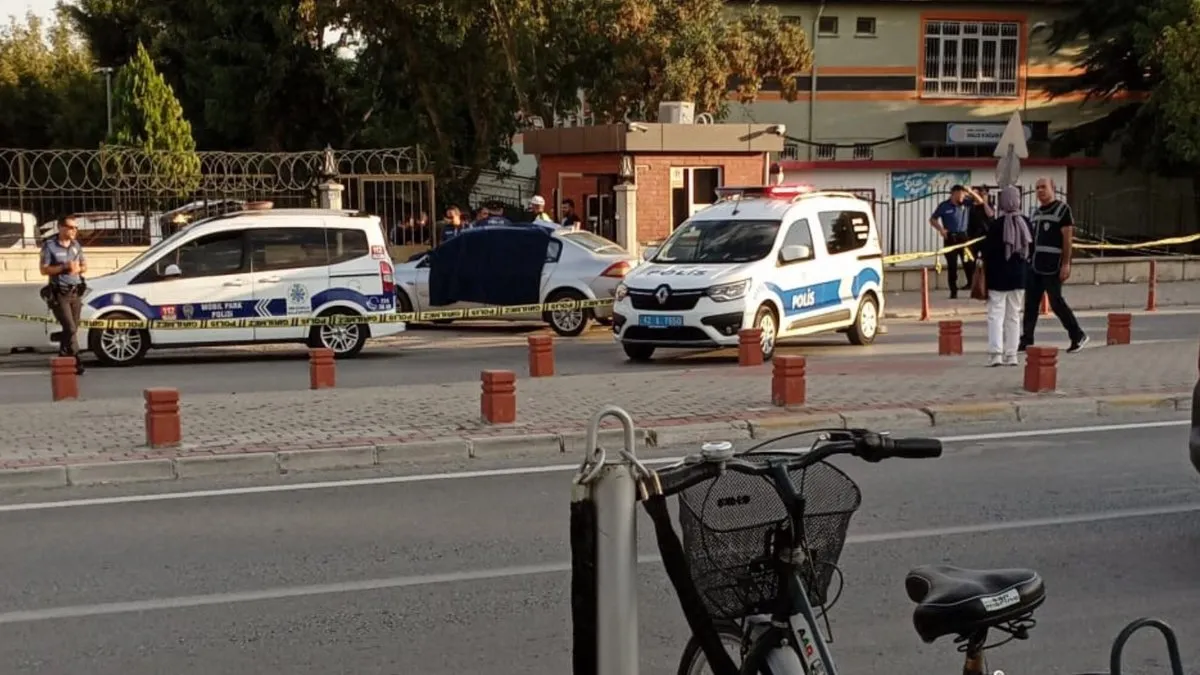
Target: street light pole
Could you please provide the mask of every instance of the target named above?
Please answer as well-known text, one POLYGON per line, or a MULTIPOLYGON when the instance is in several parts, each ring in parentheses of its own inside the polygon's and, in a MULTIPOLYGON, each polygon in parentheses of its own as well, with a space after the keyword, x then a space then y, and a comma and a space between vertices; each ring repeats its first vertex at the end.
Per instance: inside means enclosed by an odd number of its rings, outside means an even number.
POLYGON ((105 74, 106 96, 106 106, 107 134, 106 138, 111 138, 113 131, 112 100, 112 93, 111 80, 113 69, 112 67, 99 67, 93 72, 101 72, 105 74))

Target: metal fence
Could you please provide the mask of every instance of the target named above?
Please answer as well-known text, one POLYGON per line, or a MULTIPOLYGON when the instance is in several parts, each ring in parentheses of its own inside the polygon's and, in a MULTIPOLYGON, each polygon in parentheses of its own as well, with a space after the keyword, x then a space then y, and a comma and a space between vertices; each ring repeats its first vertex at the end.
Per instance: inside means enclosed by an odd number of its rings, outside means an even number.
POLYGON ((318 185, 332 177, 345 186, 342 206, 379 215, 397 243, 432 241, 435 197, 433 176, 426 173, 426 158, 418 147, 347 151, 333 150, 288 153, 230 152, 157 153, 125 148, 106 147, 98 150, 54 150, 0 149, 0 247, 38 245, 20 236, 25 222, 33 220, 39 233, 52 230, 54 221, 67 214, 77 214, 82 237, 91 245, 145 245, 169 234, 182 223, 234 209, 252 201, 270 201, 277 207, 310 207, 318 205, 318 185))
MULTIPOLYGON (((895 199, 871 200, 887 254, 901 254, 936 250, 942 246, 941 236, 929 225, 931 215, 939 203, 949 198, 949 191, 931 193, 918 198, 906 200, 895 199)), ((1100 195, 1090 194, 1074 198, 1059 190, 1056 195, 1072 207, 1078 236, 1093 241, 1111 243, 1124 243, 1149 240, 1161 236, 1173 236, 1169 234, 1146 233, 1139 236, 1130 236, 1130 227, 1117 228, 1110 224, 1114 213, 1124 213, 1122 202, 1113 195, 1100 195)), ((1022 212, 1029 215, 1037 206, 1035 191, 1029 190, 1022 193, 1022 212)), ((1172 252, 1148 248, 1116 253, 1120 255, 1159 255, 1172 252)), ((1134 222, 1154 221, 1153 211, 1143 208, 1134 222)), ((1160 204, 1160 210, 1176 215, 1169 205, 1160 204)), ((914 265, 928 264, 929 260, 919 260, 905 264, 914 265)), ((1102 250, 1094 255, 1105 255, 1102 250)))

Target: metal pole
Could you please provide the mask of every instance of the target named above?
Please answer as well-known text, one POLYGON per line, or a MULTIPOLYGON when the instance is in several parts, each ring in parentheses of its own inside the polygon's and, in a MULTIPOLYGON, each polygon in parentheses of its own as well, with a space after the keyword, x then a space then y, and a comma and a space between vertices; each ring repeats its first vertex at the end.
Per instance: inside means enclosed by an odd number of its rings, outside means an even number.
POLYGON ((107 139, 111 140, 113 132, 112 101, 111 78, 112 69, 108 67, 105 71, 106 91, 107 132, 107 139))
POLYGON ((634 450, 634 432, 632 419, 626 411, 607 405, 592 418, 587 435, 589 453, 596 447, 599 423, 604 417, 613 416, 622 422, 628 458, 619 455, 611 461, 607 459, 596 478, 593 490, 596 512, 597 532, 597 627, 598 675, 638 675, 637 590, 636 482, 630 459, 634 450))

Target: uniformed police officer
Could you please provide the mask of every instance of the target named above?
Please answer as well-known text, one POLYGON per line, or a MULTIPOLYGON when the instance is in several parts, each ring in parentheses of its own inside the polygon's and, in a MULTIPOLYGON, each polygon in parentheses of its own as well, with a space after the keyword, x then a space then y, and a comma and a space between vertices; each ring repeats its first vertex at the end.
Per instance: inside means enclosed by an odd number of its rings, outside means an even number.
POLYGON ((76 336, 81 314, 81 298, 84 288, 83 276, 87 271, 87 263, 81 246, 77 240, 77 227, 73 215, 59 220, 58 236, 47 240, 41 251, 40 272, 49 278, 47 303, 61 326, 59 355, 64 356, 73 356, 76 361, 77 373, 82 374, 84 370, 81 364, 76 336))

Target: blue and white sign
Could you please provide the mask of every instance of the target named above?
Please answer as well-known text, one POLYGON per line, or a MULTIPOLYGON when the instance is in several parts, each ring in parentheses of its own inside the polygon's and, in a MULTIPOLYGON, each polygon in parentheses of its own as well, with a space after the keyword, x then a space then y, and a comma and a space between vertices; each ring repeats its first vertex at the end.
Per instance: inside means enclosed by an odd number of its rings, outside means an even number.
MULTIPOLYGON (((948 123, 946 127, 946 145, 994 145, 999 142, 1005 130, 1006 124, 1002 123, 948 123)), ((1032 138, 1032 125, 1022 125, 1026 142, 1032 138)))
POLYGON ((891 173, 891 190, 892 198, 898 200, 911 200, 920 199, 933 194, 939 194, 948 192, 952 186, 957 184, 968 185, 971 181, 971 171, 899 171, 891 173))

